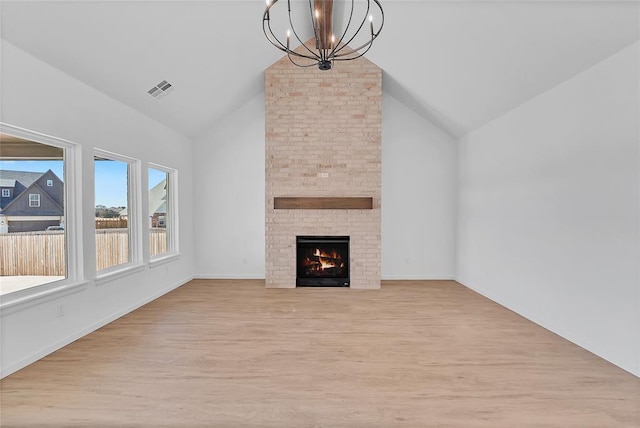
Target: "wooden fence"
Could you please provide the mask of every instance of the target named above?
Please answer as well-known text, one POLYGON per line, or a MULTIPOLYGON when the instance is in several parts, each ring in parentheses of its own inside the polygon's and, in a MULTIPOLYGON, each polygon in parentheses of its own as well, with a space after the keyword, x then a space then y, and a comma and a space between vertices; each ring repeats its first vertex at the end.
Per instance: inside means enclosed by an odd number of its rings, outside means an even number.
POLYGON ((127 229, 127 218, 95 218, 95 229, 127 229))
POLYGON ((129 242, 127 229, 116 229, 110 228, 108 229, 100 229, 96 230, 96 269, 99 271, 114 266, 129 262, 129 242))
MULTIPOLYGON (((25 275, 48 276, 65 276, 66 272, 65 247, 64 231, 39 231, 5 234, 0 234, 0 276, 18 276, 25 275)), ((97 255, 96 266, 99 270, 127 262, 129 257, 129 247, 127 229, 102 229, 96 231, 96 251, 97 255)), ((166 229, 152 228, 149 235, 150 255, 162 254, 167 251, 167 238, 166 229)))
POLYGON ((64 231, 40 231, 36 232, 25 232, 0 235, 0 276, 30 275, 45 276, 62 276, 66 274, 65 248, 64 231))
POLYGON ((150 228, 149 231, 149 252, 151 256, 158 255, 167 252, 167 232, 166 228, 150 228))

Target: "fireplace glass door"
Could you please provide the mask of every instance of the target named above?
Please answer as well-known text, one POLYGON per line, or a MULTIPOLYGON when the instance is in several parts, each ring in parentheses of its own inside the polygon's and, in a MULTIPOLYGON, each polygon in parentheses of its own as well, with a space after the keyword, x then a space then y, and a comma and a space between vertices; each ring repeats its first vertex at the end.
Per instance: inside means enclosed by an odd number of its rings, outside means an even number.
POLYGON ((333 286, 348 287, 350 283, 349 276, 349 236, 297 236, 297 273, 296 286, 333 286))

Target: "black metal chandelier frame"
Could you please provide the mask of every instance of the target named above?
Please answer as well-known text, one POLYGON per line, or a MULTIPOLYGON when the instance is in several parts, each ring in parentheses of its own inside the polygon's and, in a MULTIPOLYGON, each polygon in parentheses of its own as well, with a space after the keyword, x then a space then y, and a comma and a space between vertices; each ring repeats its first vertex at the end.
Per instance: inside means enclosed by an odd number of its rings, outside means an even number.
POLYGON ((315 40, 316 49, 314 51, 302 41, 295 28, 291 14, 291 0, 287 0, 288 12, 288 19, 290 28, 287 34, 286 44, 276 37, 271 27, 271 10, 279 0, 266 0, 267 4, 263 17, 263 31, 268 41, 278 49, 286 53, 291 63, 299 67, 307 67, 318 66, 320 70, 327 70, 331 69, 334 61, 343 61, 354 60, 363 56, 371 47, 374 41, 380 33, 384 24, 384 12, 379 0, 366 0, 367 5, 365 16, 359 24, 356 31, 345 41, 349 32, 353 19, 355 4, 355 0, 351 0, 351 7, 348 20, 340 39, 336 42, 334 34, 323 34, 327 27, 320 24, 320 16, 326 17, 325 11, 314 7, 313 1, 324 9, 329 1, 333 7, 332 0, 321 1, 315 0, 308 0, 311 19, 315 40), (368 18, 370 22, 370 40, 353 49, 348 46, 360 32, 368 18), (381 18, 380 26, 375 31, 373 20, 370 14, 372 4, 378 8, 381 18), (291 49, 290 44, 291 32, 303 48, 300 53, 291 49), (297 62, 294 58, 300 58, 314 61, 308 65, 297 62), (330 36, 330 42, 326 38, 330 36))

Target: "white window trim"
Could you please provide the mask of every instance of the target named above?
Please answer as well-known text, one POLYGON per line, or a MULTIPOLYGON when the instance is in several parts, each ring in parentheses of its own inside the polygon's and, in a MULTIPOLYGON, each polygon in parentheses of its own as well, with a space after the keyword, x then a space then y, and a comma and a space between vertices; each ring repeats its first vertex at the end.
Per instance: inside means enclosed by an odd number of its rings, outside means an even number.
POLYGON ((47 179, 46 182, 46 186, 48 187, 52 187, 53 185, 53 180, 51 179, 47 179))
MULTIPOLYGON (((178 172, 176 169, 155 163, 149 162, 148 167, 167 173, 168 188, 167 201, 168 210, 165 219, 167 231, 167 252, 151 256, 149 254, 149 245, 147 245, 147 255, 151 264, 160 264, 175 258, 179 255, 179 233, 178 200, 178 172)), ((149 243, 149 232, 147 229, 147 244, 149 243)), ((148 219, 152 214, 147 212, 146 218, 148 219)), ((147 202, 148 196, 149 189, 147 189, 147 202)), ((146 208, 148 212, 148 202, 146 208)), ((148 178, 148 169, 147 171, 147 180, 148 178)))
POLYGON ((10 189, 2 189, 2 197, 5 197, 6 198, 11 196, 10 191, 10 189))
POLYGON ((62 296, 85 290, 89 282, 85 281, 69 283, 65 280, 60 280, 27 289, 14 292, 3 295, 0 307, 3 316, 7 315, 15 311, 19 311, 27 308, 35 304, 41 303, 45 301, 56 299, 62 296))
POLYGON ((28 194, 29 200, 29 207, 31 208, 40 207, 41 203, 41 199, 40 194, 34 193, 30 193, 28 194), (36 198, 31 198, 34 197, 36 198))
POLYGON ((5 134, 64 149, 64 175, 62 179, 64 183, 64 210, 67 259, 66 274, 67 278, 49 283, 5 294, 0 300, 0 309, 5 314, 4 309, 10 307, 19 310, 27 306, 32 302, 47 296, 58 296, 70 291, 80 289, 88 284, 84 280, 83 243, 81 223, 82 217, 82 207, 80 203, 82 199, 82 192, 80 179, 81 173, 82 146, 70 141, 0 122, 0 132, 5 134))
MULTIPOLYGON (((128 163, 128 200, 127 213, 129 233, 129 246, 130 258, 129 262, 98 271, 96 269, 96 281, 100 283, 102 279, 111 278, 115 276, 119 277, 130 272, 135 272, 143 262, 142 251, 142 237, 141 216, 137 214, 140 213, 142 205, 141 194, 141 161, 131 157, 100 149, 94 149, 94 160, 95 156, 128 163)), ((95 258, 95 247, 94 250, 94 267, 96 262, 95 258)), ((95 220, 94 223, 94 236, 95 234, 95 220)), ((95 197, 93 204, 95 207, 95 197)))
POLYGON ((128 263, 119 265, 99 271, 95 279, 95 285, 99 286, 117 279, 128 276, 141 271, 145 270, 146 266, 140 263, 136 264, 130 262, 128 263))
POLYGON ((165 253, 154 256, 150 261, 149 264, 150 268, 151 268, 171 262, 180 258, 180 254, 174 253, 171 254, 165 253))

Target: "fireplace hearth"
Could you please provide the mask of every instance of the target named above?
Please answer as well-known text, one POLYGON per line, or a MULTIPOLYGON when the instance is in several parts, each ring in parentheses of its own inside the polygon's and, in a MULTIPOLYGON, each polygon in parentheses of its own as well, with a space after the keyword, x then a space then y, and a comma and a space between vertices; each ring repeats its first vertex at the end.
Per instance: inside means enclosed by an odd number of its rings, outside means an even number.
POLYGON ((349 236, 297 236, 296 242, 297 248, 296 272, 297 270, 296 286, 343 287, 350 287, 349 264, 349 236))

